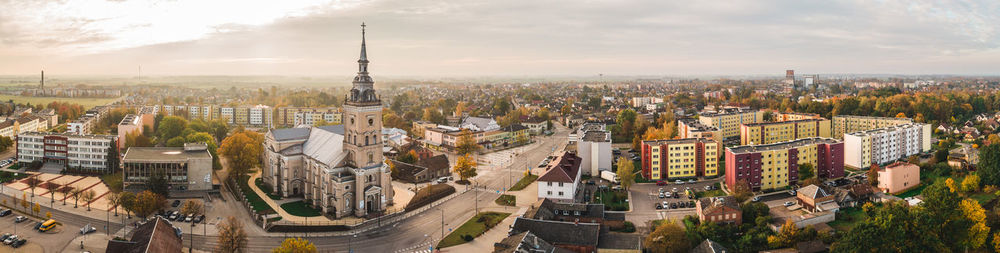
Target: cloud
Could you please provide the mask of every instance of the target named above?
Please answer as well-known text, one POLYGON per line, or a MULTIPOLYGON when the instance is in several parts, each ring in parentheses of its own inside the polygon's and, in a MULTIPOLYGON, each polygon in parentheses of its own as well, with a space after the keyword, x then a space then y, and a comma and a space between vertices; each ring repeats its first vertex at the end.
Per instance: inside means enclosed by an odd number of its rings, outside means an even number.
MULTIPOLYGON (((804 73, 929 73, 998 74, 993 66, 1000 65, 1000 17, 1000 1, 864 1, 856 0, 808 1, 779 0, 763 1, 600 1, 381 0, 356 2, 300 2, 298 7, 269 11, 263 6, 193 11, 192 22, 205 13, 220 12, 223 18, 213 18, 178 27, 204 27, 155 40, 141 39, 142 31, 159 31, 169 19, 136 19, 113 30, 96 29, 92 26, 116 15, 95 16, 58 29, 37 31, 3 19, 8 2, 0 2, 0 36, 11 30, 26 37, 0 41, 16 47, 34 46, 69 53, 46 61, 68 72, 87 73, 131 73, 137 63, 153 74, 243 74, 350 75, 356 60, 359 41, 358 24, 363 21, 369 23, 369 53, 375 75, 535 75, 660 74, 746 74, 779 73, 789 67, 804 73), (259 20, 243 17, 251 15, 267 17, 259 20), (81 62, 102 62, 82 66, 81 62)), ((0 68, 28 72, 33 70, 2 59, 0 68)), ((128 3, 143 8, 163 3, 128 3)))

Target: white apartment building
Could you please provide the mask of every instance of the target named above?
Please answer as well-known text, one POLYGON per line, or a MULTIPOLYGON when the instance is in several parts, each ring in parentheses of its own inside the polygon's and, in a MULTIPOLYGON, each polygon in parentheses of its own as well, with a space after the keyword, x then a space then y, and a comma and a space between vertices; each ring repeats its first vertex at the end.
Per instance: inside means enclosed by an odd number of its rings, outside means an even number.
POLYGON ((109 163, 109 156, 116 155, 116 146, 117 137, 112 135, 83 135, 35 132, 18 135, 17 152, 18 161, 23 165, 38 161, 45 163, 54 163, 67 168, 77 168, 105 172, 112 172, 115 165, 109 163))
POLYGON ((634 97, 632 98, 631 99, 631 103, 633 107, 644 107, 649 104, 653 104, 662 103, 663 99, 662 98, 654 97, 634 97))
POLYGON ((612 171, 612 162, 611 133, 605 129, 605 125, 601 124, 585 124, 578 130, 576 143, 577 149, 577 153, 582 159, 581 167, 584 175, 599 176, 601 171, 612 171))
POLYGON ((342 124, 342 112, 332 111, 327 111, 302 111, 294 113, 294 121, 296 126, 303 125, 313 126, 318 123, 325 122, 329 124, 342 124))
POLYGON ((258 105, 253 107, 249 108, 249 124, 258 126, 266 123, 269 127, 271 119, 265 119, 265 110, 270 110, 268 106, 258 105))
POLYGON ((849 133, 844 135, 845 151, 845 165, 857 168, 866 168, 873 164, 887 164, 899 159, 925 152, 930 150, 931 125, 922 123, 910 123, 871 130, 849 133))
POLYGON ((224 107, 220 108, 220 114, 221 118, 225 119, 228 124, 233 124, 234 122, 234 108, 230 107, 224 107))

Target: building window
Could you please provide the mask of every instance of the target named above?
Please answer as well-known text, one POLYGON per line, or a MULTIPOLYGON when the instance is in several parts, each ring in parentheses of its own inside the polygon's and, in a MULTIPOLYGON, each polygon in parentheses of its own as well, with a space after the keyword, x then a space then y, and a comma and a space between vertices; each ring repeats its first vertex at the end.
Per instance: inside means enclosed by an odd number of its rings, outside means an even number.
POLYGON ((559 196, 563 196, 565 194, 561 191, 559 191, 558 194, 559 196))

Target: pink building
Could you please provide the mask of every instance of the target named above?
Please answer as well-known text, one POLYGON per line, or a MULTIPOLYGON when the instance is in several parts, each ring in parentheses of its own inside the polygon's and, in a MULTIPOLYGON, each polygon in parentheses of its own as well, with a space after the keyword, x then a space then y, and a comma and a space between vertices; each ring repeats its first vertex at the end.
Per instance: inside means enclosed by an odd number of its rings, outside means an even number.
POLYGON ((902 162, 897 162, 886 167, 878 171, 878 187, 880 191, 887 193, 895 194, 919 185, 920 179, 920 170, 919 166, 913 164, 902 162))
POLYGON ((143 120, 141 116, 133 114, 127 114, 123 119, 117 126, 118 140, 119 138, 118 147, 119 149, 124 148, 126 141, 126 136, 134 132, 138 132, 140 135, 143 131, 143 120))

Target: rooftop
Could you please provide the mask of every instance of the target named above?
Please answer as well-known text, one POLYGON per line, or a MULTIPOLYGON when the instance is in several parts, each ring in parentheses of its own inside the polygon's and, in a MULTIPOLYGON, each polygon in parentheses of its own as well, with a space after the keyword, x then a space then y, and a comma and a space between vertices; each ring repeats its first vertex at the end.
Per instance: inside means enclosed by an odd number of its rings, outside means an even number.
POLYGON ((833 116, 833 118, 841 118, 862 119, 883 120, 899 120, 908 121, 912 122, 913 120, 909 118, 905 118, 885 117, 865 116, 857 115, 836 115, 838 116, 833 116))
POLYGON ((611 142, 611 140, 610 133, 605 131, 587 131, 584 135, 582 139, 583 141, 592 142, 611 142))
POLYGON ((515 233, 529 231, 546 241, 555 244, 581 245, 590 246, 594 246, 598 245, 601 225, 592 223, 581 223, 554 221, 539 220, 517 217, 515 220, 511 230, 515 233))
POLYGON ((777 125, 784 124, 793 124, 809 122, 813 122, 828 121, 825 119, 813 118, 811 119, 792 120, 786 121, 765 122, 751 123, 746 123, 742 125, 750 127, 757 126, 777 125))
POLYGON ((707 138, 686 138, 682 139, 672 139, 650 140, 646 140, 642 143, 653 146, 657 146, 665 144, 686 144, 702 142, 714 142, 714 140, 707 138))
POLYGON ((737 114, 750 113, 755 113, 759 110, 747 109, 725 108, 723 108, 720 112, 710 113, 704 113, 699 116, 706 117, 710 117, 725 116, 737 114))
POLYGON ((728 151, 736 154, 760 152, 766 151, 781 150, 813 144, 832 144, 841 143, 841 141, 836 139, 819 137, 812 137, 810 138, 806 138, 789 141, 770 144, 758 145, 748 145, 732 147, 727 148, 728 151))
POLYGON ((701 123, 701 122, 694 118, 683 118, 678 120, 680 123, 685 125, 690 128, 692 128, 696 131, 718 131, 718 128, 705 125, 701 123))
POLYGON ((878 133, 884 133, 912 127, 921 127, 928 124, 920 123, 908 123, 886 127, 864 131, 860 131, 849 133, 846 135, 859 136, 865 136, 878 133))
POLYGON ((206 158, 211 159, 211 155, 207 149, 195 149, 183 147, 132 147, 127 150, 123 159, 123 162, 137 161, 165 161, 174 162, 179 161, 183 162, 192 159, 206 158))

